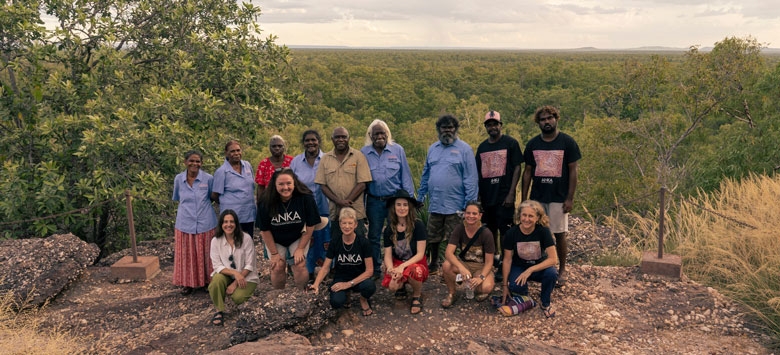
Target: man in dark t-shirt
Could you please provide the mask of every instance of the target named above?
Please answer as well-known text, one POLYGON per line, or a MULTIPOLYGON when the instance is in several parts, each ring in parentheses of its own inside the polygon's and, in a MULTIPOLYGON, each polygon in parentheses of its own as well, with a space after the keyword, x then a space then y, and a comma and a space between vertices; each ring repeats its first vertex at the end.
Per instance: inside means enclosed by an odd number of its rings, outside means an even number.
POLYGON ((524 160, 526 164, 522 179, 522 199, 529 198, 542 203, 550 219, 550 230, 555 235, 556 251, 559 261, 559 277, 557 286, 562 286, 566 281, 566 259, 568 250, 565 236, 568 229, 568 214, 573 208, 573 199, 577 184, 577 163, 581 158, 580 149, 573 138, 559 130, 557 126, 560 116, 559 112, 554 106, 543 106, 535 111, 534 120, 542 132, 527 143, 524 156, 524 160), (530 198, 528 194, 530 188, 530 198))
MULTIPOLYGON (((502 238, 513 223, 513 218, 517 184, 519 180, 523 158, 521 149, 519 144, 514 138, 502 133, 502 124, 499 112, 491 110, 485 115, 484 124, 489 137, 479 145, 476 154, 476 159, 479 181, 479 198, 484 210, 482 222, 486 224, 494 237, 494 245, 499 245, 499 233, 502 238)), ((499 258, 498 252, 495 257, 499 258)))

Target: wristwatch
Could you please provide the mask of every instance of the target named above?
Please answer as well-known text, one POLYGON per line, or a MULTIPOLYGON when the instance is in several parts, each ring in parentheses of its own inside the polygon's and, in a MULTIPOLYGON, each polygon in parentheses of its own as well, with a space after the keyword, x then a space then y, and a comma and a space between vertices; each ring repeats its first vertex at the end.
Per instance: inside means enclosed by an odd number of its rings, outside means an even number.
POLYGON ((478 275, 481 280, 485 280, 485 276, 481 274, 479 275, 478 275))
POLYGON ((354 281, 349 281, 350 285, 353 286, 354 286, 354 281))

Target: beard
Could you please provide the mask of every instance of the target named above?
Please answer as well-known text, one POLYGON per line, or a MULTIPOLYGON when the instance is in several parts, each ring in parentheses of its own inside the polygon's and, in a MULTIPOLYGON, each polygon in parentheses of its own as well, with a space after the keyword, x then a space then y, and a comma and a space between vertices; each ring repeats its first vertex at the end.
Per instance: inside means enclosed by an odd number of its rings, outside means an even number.
POLYGON ((554 133, 556 129, 557 128, 549 124, 541 127, 540 126, 541 131, 546 134, 553 133, 554 133))
POLYGON ((439 138, 441 143, 445 145, 450 145, 454 143, 457 138, 457 133, 452 133, 447 132, 443 133, 439 133, 439 138))

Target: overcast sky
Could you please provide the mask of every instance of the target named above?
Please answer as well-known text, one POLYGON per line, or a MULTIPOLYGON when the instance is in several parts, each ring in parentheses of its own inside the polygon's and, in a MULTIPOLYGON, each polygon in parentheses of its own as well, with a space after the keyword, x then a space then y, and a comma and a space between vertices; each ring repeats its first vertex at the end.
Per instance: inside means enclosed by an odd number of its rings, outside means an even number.
POLYGON ((775 0, 724 1, 720 0, 522 0, 508 1, 436 0, 392 1, 346 0, 251 0, 255 5, 259 5, 263 13, 259 20, 264 33, 278 36, 278 43, 290 46, 305 45, 367 47, 450 47, 536 49, 561 49, 587 47, 615 49, 655 46, 686 48, 692 45, 710 46, 727 37, 752 37, 772 48, 780 48, 780 4, 775 0))

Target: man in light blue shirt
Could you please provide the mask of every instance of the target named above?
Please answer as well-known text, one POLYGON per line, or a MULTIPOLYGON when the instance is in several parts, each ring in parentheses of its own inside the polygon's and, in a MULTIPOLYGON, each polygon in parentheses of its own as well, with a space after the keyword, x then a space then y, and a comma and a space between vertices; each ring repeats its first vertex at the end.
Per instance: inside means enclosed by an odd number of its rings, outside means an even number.
POLYGON ((225 162, 214 172, 213 190, 211 196, 212 200, 219 203, 220 213, 228 209, 234 210, 238 217, 242 231, 253 237, 254 231, 254 223, 256 215, 254 171, 250 163, 242 159, 242 148, 238 141, 230 140, 225 146, 225 162))
POLYGON ((458 212, 463 211, 468 201, 477 200, 478 186, 478 176, 474 152, 468 144, 459 139, 457 134, 459 126, 458 120, 450 115, 444 115, 437 120, 436 126, 439 137, 439 141, 432 144, 428 151, 417 196, 424 201, 426 194, 429 199, 429 216, 427 228, 428 238, 429 269, 431 274, 439 271, 440 246, 442 241, 449 237, 456 225, 462 221, 458 212))
POLYGON ((368 230, 368 237, 372 247, 374 266, 374 276, 378 278, 381 274, 380 266, 383 259, 381 255, 381 233, 388 214, 386 203, 398 190, 404 190, 411 195, 415 192, 409 166, 405 154, 404 148, 393 140, 390 130, 385 122, 377 119, 370 124, 367 130, 365 144, 361 149, 368 162, 373 181, 368 184, 366 202, 366 212, 369 225, 368 230))
MULTIPOLYGON (((327 198, 322 192, 319 185, 314 182, 321 159, 324 154, 320 149, 321 136, 316 130, 306 130, 302 136, 302 143, 304 147, 304 152, 294 157, 290 165, 290 169, 295 173, 299 180, 305 184, 312 192, 319 211, 320 216, 329 216, 329 206, 327 198)), ((330 240, 330 222, 323 229, 314 231, 312 235, 312 240, 306 260, 307 268, 311 276, 315 276, 315 267, 321 265, 325 258, 326 247, 325 246, 330 240)))

